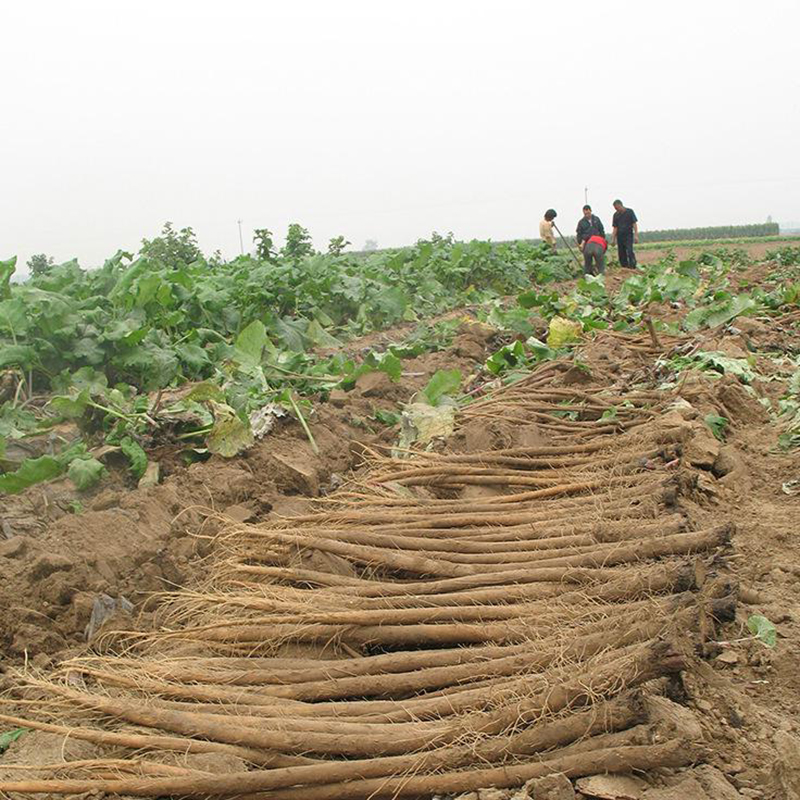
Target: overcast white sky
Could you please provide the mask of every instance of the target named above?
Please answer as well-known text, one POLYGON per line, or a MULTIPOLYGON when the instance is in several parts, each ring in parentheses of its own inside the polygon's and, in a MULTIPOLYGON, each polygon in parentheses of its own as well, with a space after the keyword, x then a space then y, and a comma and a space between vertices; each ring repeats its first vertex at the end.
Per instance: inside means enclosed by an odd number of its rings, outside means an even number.
POLYGON ((142 237, 156 235, 165 220, 195 227, 202 247, 232 256, 239 251, 237 219, 241 218, 247 248, 254 227, 269 227, 281 235, 292 220, 309 227, 319 247, 341 232, 359 248, 370 237, 383 246, 406 244, 435 230, 466 238, 535 237, 542 210, 555 206, 562 231, 573 231, 588 185, 589 201, 607 223, 615 195, 637 210, 643 229, 800 219, 800 74, 798 50, 799 0, 634 2, 485 0, 363 0, 260 2, 40 0, 1 4, 3 52, 0 146, 0 258, 46 252, 60 261, 77 256, 85 267, 97 265, 120 247, 136 250, 142 237))

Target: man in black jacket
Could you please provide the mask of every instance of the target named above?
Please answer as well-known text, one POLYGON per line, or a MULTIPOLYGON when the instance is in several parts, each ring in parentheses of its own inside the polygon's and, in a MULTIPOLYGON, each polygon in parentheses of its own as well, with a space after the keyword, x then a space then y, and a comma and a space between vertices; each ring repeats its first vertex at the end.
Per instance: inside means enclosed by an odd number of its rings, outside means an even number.
POLYGON ((624 206, 621 200, 617 199, 612 203, 615 210, 612 222, 612 245, 618 242, 618 253, 621 267, 635 269, 637 265, 633 245, 638 242, 638 220, 634 211, 624 206))
POLYGON ((583 216, 577 225, 576 234, 577 243, 584 256, 584 273, 594 275, 603 274, 605 269, 605 251, 607 247, 604 228, 600 219, 592 213, 592 208, 588 204, 583 207, 583 216))

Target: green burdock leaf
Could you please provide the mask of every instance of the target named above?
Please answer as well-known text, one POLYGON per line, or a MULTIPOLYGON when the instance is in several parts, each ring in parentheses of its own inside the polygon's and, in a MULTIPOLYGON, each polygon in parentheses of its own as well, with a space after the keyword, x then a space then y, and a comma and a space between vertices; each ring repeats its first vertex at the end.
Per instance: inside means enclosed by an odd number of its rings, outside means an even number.
POLYGON ((34 459, 26 459, 15 472, 0 475, 0 493, 15 494, 23 491, 30 486, 55 478, 63 472, 63 466, 57 459, 51 456, 45 455, 34 459))
POLYGON ((776 644, 777 632, 775 625, 762 615, 752 615, 748 618, 747 625, 748 629, 766 646, 770 648, 774 648, 776 644))
POLYGON ((35 349, 31 346, 27 345, 15 345, 4 345, 0 350, 0 368, 11 366, 19 366, 24 368, 28 368, 37 361, 35 349))
POLYGON ((521 341, 515 341, 513 344, 505 345, 489 357, 486 362, 486 368, 492 373, 496 375, 511 367, 515 367, 525 362, 525 347, 521 341))
POLYGON ((0 330, 6 330, 18 336, 28 331, 31 320, 25 304, 20 298, 12 298, 6 300, 0 301, 0 330))
POLYGON ((67 471, 67 475, 79 491, 84 491, 96 485, 106 473, 105 468, 101 462, 91 456, 90 458, 77 458, 71 462, 67 471))
POLYGON ((709 414, 704 417, 705 423, 709 428, 714 436, 720 441, 724 440, 726 428, 728 424, 727 418, 713 414, 709 414))
POLYGON ((402 374, 402 363, 400 359, 391 353, 387 352, 380 358, 376 368, 381 371, 385 372, 393 382, 399 381, 402 374))
POLYGON ((342 342, 327 332, 317 320, 311 320, 308 325, 305 334, 312 344, 319 347, 332 347, 337 348, 342 346, 342 342))
POLYGON ((192 374, 200 374, 211 364, 208 353, 203 347, 193 343, 185 343, 176 347, 177 354, 181 362, 187 366, 192 374))
POLYGON ((120 448, 130 462, 130 471, 133 477, 138 481, 146 472, 148 464, 148 458, 143 448, 133 439, 129 436, 124 436, 120 442, 120 448))
POLYGON ((0 261, 0 299, 6 299, 10 294, 10 280, 16 269, 17 256, 14 256, 6 261, 0 261))
POLYGON ((207 446, 209 451, 227 458, 233 457, 253 444, 254 437, 249 423, 242 420, 236 415, 225 419, 221 419, 215 423, 207 439, 207 446))
POLYGON ((47 405, 63 418, 70 419, 78 419, 83 416, 90 400, 89 390, 85 389, 75 394, 65 395, 60 395, 52 398, 47 405))
POLYGON ((254 320, 240 332, 235 341, 234 347, 235 359, 240 363, 247 366, 257 366, 261 364, 263 350, 268 340, 264 324, 259 320, 254 320))
POLYGON ((446 395, 452 395, 457 392, 460 388, 462 377, 461 371, 457 369, 439 370, 435 373, 421 392, 422 396, 429 405, 434 406, 439 405, 440 399, 446 395))
POLYGON ((0 734, 0 753, 4 753, 8 749, 10 745, 18 739, 24 734, 28 732, 28 729, 24 728, 17 728, 0 734))

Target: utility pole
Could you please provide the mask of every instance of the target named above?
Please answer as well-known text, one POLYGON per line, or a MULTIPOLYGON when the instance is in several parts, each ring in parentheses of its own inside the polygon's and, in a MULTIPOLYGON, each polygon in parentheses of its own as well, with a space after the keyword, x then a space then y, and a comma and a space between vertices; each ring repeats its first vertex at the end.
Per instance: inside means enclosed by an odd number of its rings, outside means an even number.
POLYGON ((584 190, 585 200, 585 204, 589 205, 588 204, 588 187, 585 187, 584 190))
POLYGON ((242 220, 238 219, 237 221, 239 233, 240 245, 240 250, 242 255, 244 255, 243 239, 242 232, 242 220))

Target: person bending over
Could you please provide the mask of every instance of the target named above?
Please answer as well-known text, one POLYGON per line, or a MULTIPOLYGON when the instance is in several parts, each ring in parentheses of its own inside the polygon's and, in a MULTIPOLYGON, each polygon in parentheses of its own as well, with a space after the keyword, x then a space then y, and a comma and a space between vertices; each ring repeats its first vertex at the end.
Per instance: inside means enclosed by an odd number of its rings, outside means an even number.
POLYGON ((588 204, 583 207, 583 216, 577 225, 576 234, 578 245, 584 256, 584 274, 598 275, 605 272, 605 252, 607 248, 605 233, 601 220, 592 213, 592 208, 588 204))

